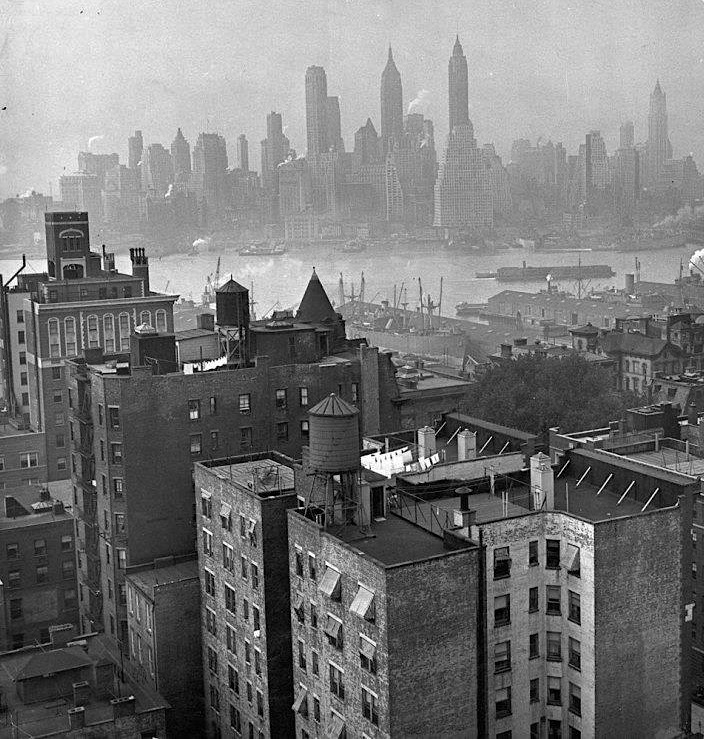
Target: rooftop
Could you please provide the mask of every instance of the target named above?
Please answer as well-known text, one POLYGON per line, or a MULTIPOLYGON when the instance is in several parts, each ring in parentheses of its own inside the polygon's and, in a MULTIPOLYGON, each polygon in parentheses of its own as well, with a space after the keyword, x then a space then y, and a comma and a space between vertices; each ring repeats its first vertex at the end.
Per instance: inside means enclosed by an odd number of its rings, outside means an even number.
POLYGON ((292 467, 275 459, 271 456, 265 456, 258 459, 251 459, 243 462, 239 457, 231 461, 224 459, 200 463, 220 479, 228 481, 244 490, 248 490, 262 497, 269 497, 276 494, 293 492, 295 488, 294 481, 294 471, 292 467))
POLYGON ((214 331, 202 328, 193 328, 175 332, 175 337, 176 341, 180 341, 204 337, 210 337, 216 335, 214 331))
POLYGON ((152 593, 156 587, 198 578, 198 563, 196 558, 190 560, 163 567, 153 568, 147 568, 134 572, 127 570, 127 577, 145 592, 152 593))
POLYGON ((41 486, 25 486, 3 491, 3 504, 0 510, 0 530, 13 530, 30 526, 49 523, 53 521, 71 521, 72 493, 71 479, 45 483, 41 486), (48 489, 49 495, 47 500, 41 500, 40 488, 48 489), (54 509, 54 502, 60 502, 63 506, 60 512, 54 509), (11 497, 15 501, 8 501, 11 497), (10 515, 5 515, 6 510, 10 515))

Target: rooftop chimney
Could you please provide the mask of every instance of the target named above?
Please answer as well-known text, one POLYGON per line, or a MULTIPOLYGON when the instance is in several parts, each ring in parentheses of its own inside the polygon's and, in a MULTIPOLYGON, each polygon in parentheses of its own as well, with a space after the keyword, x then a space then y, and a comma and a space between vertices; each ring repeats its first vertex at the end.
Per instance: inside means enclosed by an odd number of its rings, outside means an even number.
POLYGON ((530 483, 533 496, 534 506, 534 510, 554 510, 554 476, 549 456, 539 453, 530 457, 530 483))
POLYGON ((500 344, 500 356, 503 358, 512 358, 512 344, 500 344))
POLYGON ((436 446, 435 433, 432 427, 428 426, 418 429, 417 435, 418 439, 418 459, 424 459, 433 455, 436 450, 436 446))
POLYGON ((690 426, 698 426, 698 415, 697 406, 694 401, 688 405, 687 410, 687 416, 688 422, 690 426))
POLYGON ((477 514, 476 510, 470 510, 469 501, 470 500, 471 488, 463 485, 455 490, 460 499, 459 510, 454 510, 454 523, 456 527, 461 529, 466 536, 471 537, 470 531, 472 526, 476 526, 476 520, 477 514))
POLYGON ((476 432, 473 432, 468 429, 464 429, 457 434, 457 447, 458 461, 463 461, 476 458, 477 436, 476 432))
POLYGON ((130 258, 132 266, 132 275, 142 279, 143 283, 143 293, 145 297, 150 294, 149 271, 149 266, 148 257, 146 256, 145 249, 141 247, 130 248, 130 258))
POLYGON ((69 727, 71 730, 76 729, 81 729, 85 727, 85 709, 82 705, 74 708, 69 708, 67 712, 69 719, 69 727))

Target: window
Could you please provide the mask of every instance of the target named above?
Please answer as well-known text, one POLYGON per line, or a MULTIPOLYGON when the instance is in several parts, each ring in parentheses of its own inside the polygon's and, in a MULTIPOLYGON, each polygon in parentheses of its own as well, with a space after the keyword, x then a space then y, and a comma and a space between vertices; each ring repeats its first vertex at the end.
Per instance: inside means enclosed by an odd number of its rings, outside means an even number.
POLYGON ((216 686, 212 685, 209 686, 210 702, 211 706, 215 712, 219 712, 220 706, 220 700, 219 691, 216 686))
POLYGON ((303 641, 299 639, 298 642, 298 660, 299 668, 304 671, 307 669, 307 665, 305 645, 303 641))
POLYGON ((309 402, 308 393, 308 387, 299 387, 299 403, 301 407, 307 406, 309 402))
POLYGON ((315 650, 311 650, 312 664, 312 671, 313 675, 318 676, 319 674, 319 653, 315 650))
POLYGON ((119 314, 118 321, 120 340, 120 351, 129 351, 130 347, 130 321, 129 314, 125 312, 119 314))
POLYGON ((8 543, 6 546, 6 557, 11 560, 19 558, 19 545, 16 543, 8 543))
POLYGON ((530 680, 529 691, 529 697, 530 703, 540 702, 540 682, 539 678, 535 678, 530 680))
POLYGON ((123 497, 123 482, 122 478, 113 478, 113 491, 116 498, 119 498, 123 497))
POLYGON ((288 422, 281 422, 276 424, 277 441, 288 441, 289 436, 288 427, 288 422))
POLYGON ((204 569, 204 580, 205 590, 207 594, 211 596, 215 596, 216 592, 215 577, 214 573, 207 569, 204 569))
POLYGON ((145 324, 150 326, 152 325, 151 312, 146 310, 140 312, 140 324, 145 324))
POLYGON ((77 607, 77 595, 75 589, 68 589, 63 591, 64 609, 72 609, 77 607))
POLYGON ((495 696, 495 700, 496 718, 499 719, 507 716, 511 714, 511 688, 508 687, 497 689, 495 696))
POLYGON ((556 540, 546 539, 546 569, 559 569, 560 565, 560 540, 556 540))
POLYGON ((97 315, 89 315, 86 320, 88 344, 88 348, 96 348, 100 347, 99 336, 98 319, 97 315))
POLYGON ((20 579, 20 571, 16 570, 17 571, 10 571, 8 574, 8 587, 11 589, 15 589, 20 587, 21 580, 20 579))
POLYGON ((295 569, 297 577, 303 577, 303 554, 301 550, 297 548, 295 551, 295 569))
POLYGON ((561 615, 561 590, 559 586, 548 585, 546 589, 546 613, 550 615, 561 615))
POLYGON ((220 510, 220 518, 221 528, 226 531, 232 531, 232 521, 231 508, 228 504, 222 503, 220 510))
POLYGON ((200 404, 200 400, 189 400, 188 403, 189 420, 193 421, 195 420, 199 420, 201 416, 200 404))
POLYGON ((568 662, 569 666, 577 670, 581 670, 581 643, 577 640, 571 637, 569 638, 568 657, 568 662))
POLYGON ((261 677, 262 669, 261 665, 262 663, 261 652, 258 648, 254 648, 254 657, 255 673, 261 677))
POLYGON ((226 638, 226 643, 227 651, 233 654, 236 654, 236 633, 234 628, 229 624, 225 624, 226 638))
POLYGON ((363 686, 361 690, 362 696, 362 713, 364 717, 377 727, 379 725, 378 704, 378 699, 377 695, 373 693, 363 686))
POLYGON ((253 434, 252 427, 241 427, 240 432, 240 445, 241 449, 248 449, 251 447, 253 434))
POLYGON ((75 576, 75 564, 74 560, 63 560, 62 563, 62 579, 73 579, 75 576))
MULTIPOLYGON (((115 342, 115 327, 114 316, 111 314, 105 314, 103 317, 103 326, 104 346, 106 354, 115 352, 116 345, 115 342)), ((67 339, 67 350, 68 348, 68 337, 67 339)))
POLYGON ((206 615, 206 630, 215 637, 217 634, 217 627, 216 612, 210 608, 206 607, 205 611, 206 615))
POLYGON ((24 344, 25 342, 25 332, 23 331, 19 331, 17 332, 18 342, 20 344, 24 344))
POLYGON ((330 689, 331 693, 337 696, 340 700, 344 700, 345 695, 344 684, 344 672, 332 663, 329 663, 329 675, 330 689))
POLYGON ((580 730, 570 725, 569 730, 569 739, 581 739, 582 734, 580 730))
POLYGON ((495 672, 497 673, 506 671, 511 669, 511 659, 510 640, 497 643, 494 647, 494 654, 495 672))
POLYGON ((54 420, 54 425, 57 426, 63 426, 65 422, 65 417, 63 412, 57 412, 59 413, 55 413, 54 420))
POLYGON ((218 669, 218 656, 216 651, 212 647, 208 646, 207 648, 208 662, 208 668, 211 673, 217 673, 218 669))
POLYGON ((309 437, 309 420, 301 420, 300 423, 300 427, 301 437, 306 441, 309 437))
POLYGON ((247 580, 248 578, 249 567, 249 563, 246 557, 242 555, 241 558, 241 575, 242 579, 247 580))
POLYGON ((509 547, 498 547, 494 549, 494 579, 502 579, 510 576, 510 571, 511 561, 509 557, 509 547))
POLYGON ((247 599, 243 599, 242 606, 243 615, 243 619, 248 622, 249 616, 249 602, 247 599))
POLYGON ((275 403, 277 409, 285 409, 287 406, 287 389, 277 389, 275 392, 275 403))
POLYGON ((203 550, 206 555, 211 556, 213 555, 212 538, 212 533, 206 529, 203 529, 203 550))
POLYGON ((65 445, 65 438, 64 434, 56 434, 55 439, 55 444, 57 448, 63 448, 65 445))
POLYGON ((103 462, 105 461, 105 443, 103 439, 99 439, 99 451, 100 461, 103 462))
POLYGON ((73 551, 74 543, 74 539, 73 535, 65 535, 61 537, 61 551, 66 552, 73 551))
POLYGON ((110 444, 111 450, 111 458, 113 464, 121 464, 123 459, 122 454, 122 444, 114 442, 110 444))
POLYGON ((547 703, 551 705, 561 705, 561 677, 548 676, 547 680, 548 682, 548 686, 547 703))
POLYGON ((118 569, 126 569, 127 566, 126 561, 127 550, 124 548, 116 548, 118 563, 118 569))
POLYGON ((510 622, 510 595, 506 594, 507 595, 497 596, 494 599, 494 626, 497 627, 509 624, 510 622))
POLYGON ((20 597, 15 599, 10 599, 10 615, 11 619, 17 619, 22 618, 22 601, 20 597))
POLYGON ((225 594, 225 606, 227 611, 233 614, 236 614, 236 592, 230 585, 224 584, 225 594))
POLYGON ((211 493, 201 489, 201 515, 209 519, 212 518, 212 502, 211 493))
POLYGON ((341 652, 343 648, 343 635, 342 622, 332 614, 328 613, 327 616, 324 631, 330 644, 341 652))
MULTIPOLYGON (((58 318, 51 318, 47 321, 47 325, 49 344, 49 356, 52 358, 58 358, 61 356, 60 335, 60 326, 58 318)), ((23 338, 18 343, 24 343, 24 332, 18 332, 18 340, 21 333, 23 338)))
POLYGON ((45 539, 36 539, 34 542, 34 555, 38 557, 42 557, 46 556, 46 543, 45 539))
POLYGON ((236 694, 239 694, 239 677, 237 669, 230 664, 229 663, 227 667, 228 677, 228 688, 236 694))
POLYGON ((256 694, 257 702, 257 711, 259 718, 263 718, 264 714, 264 710, 263 695, 261 691, 257 690, 256 694))
POLYGON ((36 583, 43 583, 47 581, 48 577, 48 566, 44 565, 36 567, 36 583))
POLYGON ((234 550, 232 546, 224 542, 222 546, 223 556, 223 565, 229 572, 234 572, 234 550))
POLYGON ((358 383, 353 382, 352 384, 351 382, 351 399, 353 403, 357 403, 357 402, 359 398, 359 387, 358 383))
POLYGON ((66 470, 67 468, 67 458, 65 457, 57 457, 57 470, 66 470))
POLYGON ((120 430, 120 410, 118 406, 108 406, 108 423, 111 429, 116 430, 120 430))
POLYGON ((550 661, 561 661, 561 632, 553 632, 547 631, 547 659, 550 661))
POLYGON ((165 333, 167 330, 167 312, 163 309, 158 309, 155 313, 156 330, 160 333, 165 333))
POLYGON ((202 453, 202 434, 190 434, 190 451, 192 455, 197 455, 202 453))
POLYGON ((360 658, 360 664, 363 669, 371 674, 377 674, 376 643, 360 634, 359 648, 360 658))
POLYGON ((119 513, 114 514, 115 522, 114 529, 116 534, 125 533, 126 529, 126 521, 125 514, 119 513))
POLYGON ((258 567, 254 562, 250 562, 250 570, 252 589, 258 589, 259 586, 258 567))
POLYGON ((581 716, 581 688, 577 685, 570 682, 569 685, 569 711, 577 716, 581 716))
POLYGON ((26 357, 26 352, 19 352, 19 364, 23 366, 27 364, 26 357))
POLYGON ((253 624, 253 628, 255 632, 260 630, 261 626, 260 619, 260 611, 257 606, 253 605, 252 608, 253 624))
POLYGON ((535 566, 539 564, 538 547, 538 541, 534 540, 529 542, 529 566, 535 566))
MULTIPOLYGON (((247 665, 251 664, 251 646, 249 641, 245 639, 244 643, 245 651, 245 661, 247 665)), ((251 696, 248 689, 248 698, 251 703, 251 696)))
POLYGON ((38 454, 35 452, 26 452, 20 454, 20 467, 24 469, 36 467, 38 466, 38 454))
POLYGON ((539 657, 539 633, 529 634, 529 659, 534 659, 539 657))
POLYGON ((341 592, 340 573, 328 565, 319 586, 320 591, 329 598, 339 602, 341 599, 341 592))
POLYGON ((251 397, 249 393, 245 394, 239 394, 239 413, 246 415, 250 414, 251 410, 251 397))
POLYGON ((23 386, 27 386, 28 384, 28 373, 26 372, 21 372, 20 375, 20 385, 23 386))
POLYGON ((538 587, 531 587, 529 590, 529 613, 537 612, 539 608, 539 594, 538 587))
POLYGON ((570 590, 568 593, 568 619, 577 624, 581 624, 581 598, 579 594, 570 590))
POLYGON ((566 548, 566 555, 565 566, 569 575, 579 578, 581 573, 580 554, 580 548, 569 543, 566 548))
POLYGON ((318 628, 318 624, 317 605, 311 602, 310 607, 311 627, 316 629, 318 628))
POLYGON ((21 308, 16 311, 16 321, 19 325, 19 323, 24 323, 24 312, 21 308))
POLYGON ((310 552, 308 555, 308 568, 309 576, 312 581, 316 581, 317 574, 316 563, 316 556, 310 552))

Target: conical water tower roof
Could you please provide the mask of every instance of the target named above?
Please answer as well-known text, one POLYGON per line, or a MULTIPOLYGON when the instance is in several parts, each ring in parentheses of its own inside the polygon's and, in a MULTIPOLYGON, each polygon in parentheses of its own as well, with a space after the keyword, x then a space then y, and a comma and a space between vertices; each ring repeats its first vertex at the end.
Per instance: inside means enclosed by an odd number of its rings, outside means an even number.
POLYGON ((240 293, 247 292, 247 288, 246 288, 235 281, 231 277, 228 281, 218 288, 216 289, 216 293, 240 293))
POLYGON ((321 416, 348 417, 356 415, 359 413, 358 409, 345 401, 333 393, 332 393, 310 409, 309 415, 321 416))

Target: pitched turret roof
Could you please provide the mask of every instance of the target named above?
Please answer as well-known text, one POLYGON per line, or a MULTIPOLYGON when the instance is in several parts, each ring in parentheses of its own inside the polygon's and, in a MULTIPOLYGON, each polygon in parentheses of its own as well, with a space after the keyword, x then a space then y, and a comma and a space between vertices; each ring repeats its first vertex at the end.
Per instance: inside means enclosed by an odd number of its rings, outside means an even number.
POLYGON ((342 399, 335 394, 332 393, 310 409, 309 414, 317 416, 324 416, 347 417, 356 415, 360 412, 353 406, 342 399))
POLYGON ((220 287, 216 289, 216 293, 236 293, 247 292, 247 288, 246 288, 232 279, 232 277, 220 287))
POLYGON ((336 314, 324 289, 314 269, 298 309, 296 316, 297 320, 308 323, 320 323, 337 319, 336 314))

